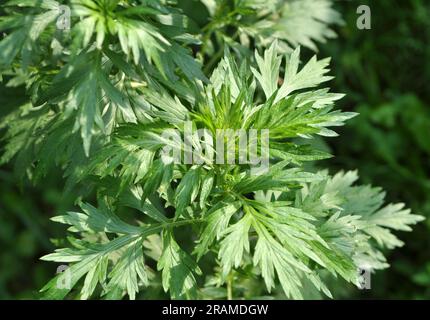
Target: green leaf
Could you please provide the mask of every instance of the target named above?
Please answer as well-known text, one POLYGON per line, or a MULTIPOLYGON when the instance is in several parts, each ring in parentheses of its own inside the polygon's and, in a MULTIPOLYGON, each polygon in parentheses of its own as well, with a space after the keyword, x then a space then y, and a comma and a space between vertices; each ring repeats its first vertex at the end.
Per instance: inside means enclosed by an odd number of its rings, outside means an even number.
POLYGON ((146 176, 145 183, 143 188, 142 199, 143 203, 151 194, 155 193, 158 188, 162 185, 168 183, 172 178, 173 172, 173 168, 172 164, 166 165, 161 160, 157 160, 153 162, 153 166, 146 176))
POLYGON ((208 250, 210 246, 216 238, 218 241, 222 238, 232 216, 238 211, 241 206, 241 202, 235 201, 237 202, 228 203, 220 202, 215 205, 207 212, 206 221, 206 225, 202 232, 200 237, 199 242, 195 248, 195 253, 197 253, 197 259, 200 259, 208 250))
POLYGON ((206 207, 206 201, 211 193, 213 187, 214 181, 214 174, 211 170, 205 174, 205 175, 201 183, 200 200, 199 204, 202 209, 206 207))
POLYGON ((142 246, 143 242, 141 238, 134 243, 131 244, 122 255, 120 259, 115 266, 115 268, 110 272, 109 276, 110 280, 106 289, 108 291, 114 292, 119 289, 125 290, 128 294, 131 300, 135 299, 136 295, 139 291, 139 279, 144 286, 148 286, 149 282, 146 268, 144 263, 143 250, 142 246))
POLYGON ((201 274, 201 271, 195 262, 187 253, 182 250, 174 239, 172 233, 167 231, 163 235, 163 251, 157 266, 158 270, 162 271, 162 284, 165 291, 169 291, 172 298, 175 299, 192 298, 196 296, 196 282, 194 274, 201 274))
POLYGON ((67 215, 54 217, 50 220, 61 223, 73 226, 69 231, 80 232, 106 232, 124 234, 138 234, 142 232, 141 228, 133 226, 122 221, 105 206, 100 209, 95 208, 89 204, 82 203, 81 206, 83 213, 73 212, 68 212, 67 215))
POLYGON ((175 216, 178 217, 183 215, 185 209, 190 203, 194 201, 198 194, 200 187, 200 167, 193 167, 188 171, 186 172, 178 186, 175 192, 175 202, 176 212, 175 216))
POLYGON ((233 267, 237 268, 241 265, 243 257, 245 253, 250 251, 250 247, 248 235, 253 219, 251 214, 245 214, 238 222, 228 227, 224 232, 225 236, 221 242, 218 256, 222 269, 222 273, 225 278, 228 275, 233 267))
POLYGON ((258 67, 258 72, 255 68, 251 68, 251 69, 255 77, 261 85, 265 94, 267 100, 278 90, 279 74, 282 59, 283 58, 277 55, 277 42, 274 42, 269 49, 264 51, 264 58, 260 56, 255 51, 255 57, 258 67))
POLYGON ((95 275, 102 284, 104 280, 102 275, 105 274, 105 269, 101 266, 105 263, 103 259, 113 252, 126 246, 136 240, 135 236, 126 235, 117 238, 105 244, 99 245, 94 245, 76 250, 64 249, 58 250, 54 253, 40 258, 43 260, 61 262, 76 262, 64 272, 59 274, 44 286, 41 290, 44 299, 64 299, 71 290, 83 276, 89 273, 87 283, 83 288, 83 297, 88 297, 94 287, 95 275), (96 267, 99 274, 95 274, 96 271, 90 271, 96 267))

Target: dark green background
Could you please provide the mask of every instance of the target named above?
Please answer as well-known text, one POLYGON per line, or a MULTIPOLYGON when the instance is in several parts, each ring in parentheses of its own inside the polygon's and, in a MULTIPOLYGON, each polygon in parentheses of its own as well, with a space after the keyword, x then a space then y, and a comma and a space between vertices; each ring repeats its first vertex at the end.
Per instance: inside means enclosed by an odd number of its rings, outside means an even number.
MULTIPOLYGON (((348 94, 339 105, 345 110, 360 112, 360 116, 354 119, 340 131, 340 137, 327 140, 328 146, 336 157, 317 165, 330 168, 330 172, 358 169, 363 183, 369 183, 383 187, 387 192, 387 201, 404 202, 416 213, 430 217, 430 13, 429 0, 378 0, 374 1, 337 1, 335 5, 345 19, 345 25, 337 28, 338 38, 320 46, 319 57, 332 56, 332 73, 336 78, 330 84, 334 91, 348 94), (372 14, 372 30, 359 30, 356 26, 358 5, 368 3, 372 14)), ((13 166, 0 166, 0 299, 37 298, 37 290, 55 274, 55 265, 37 260, 40 256, 52 251, 54 247, 50 240, 63 235, 65 229, 49 221, 50 217, 72 208, 72 198, 61 194, 62 184, 60 171, 53 173, 38 186, 17 183, 13 173, 13 166)), ((430 299, 430 223, 425 221, 414 228, 414 232, 398 234, 405 243, 405 247, 386 253, 392 268, 378 272, 372 278, 372 289, 367 291, 345 290, 338 284, 332 290, 337 298, 385 298, 430 299)), ((0 117, 16 106, 24 99, 23 90, 0 87, 0 117)))
MULTIPOLYGON (((333 171, 359 169, 361 183, 369 183, 383 187, 387 193, 387 200, 393 202, 404 202, 415 212, 430 218, 430 1, 424 0, 376 0, 371 1, 340 1, 336 3, 346 22, 345 26, 338 29, 339 37, 320 47, 322 56, 332 56, 332 68, 335 79, 332 83, 333 90, 348 94, 340 103, 341 108, 361 113, 339 131, 340 137, 328 140, 330 146, 335 157, 322 164, 333 171), (370 5, 372 16, 372 26, 370 30, 358 30, 356 24, 358 3, 370 5)), ((406 243, 405 247, 385 253, 392 268, 377 272, 372 278, 372 290, 360 293, 363 298, 385 298, 430 299, 430 224, 427 220, 414 227, 413 233, 398 233, 400 239, 406 243)), ((354 294, 348 297, 361 297, 354 294)))

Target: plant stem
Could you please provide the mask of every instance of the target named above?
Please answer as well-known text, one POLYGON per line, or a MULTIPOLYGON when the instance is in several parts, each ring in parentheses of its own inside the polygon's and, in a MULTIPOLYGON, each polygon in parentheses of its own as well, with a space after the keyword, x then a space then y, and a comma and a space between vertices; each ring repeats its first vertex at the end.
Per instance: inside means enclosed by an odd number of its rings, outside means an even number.
POLYGON ((206 221, 202 218, 198 218, 200 219, 192 219, 177 221, 173 221, 163 222, 157 225, 153 225, 141 227, 142 232, 139 232, 140 235, 146 237, 150 235, 158 232, 161 230, 168 228, 175 227, 192 224, 195 223, 200 223, 206 221))
POLYGON ((209 73, 215 64, 220 61, 224 53, 224 46, 221 46, 219 50, 214 54, 204 68, 204 70, 205 74, 209 74, 209 73))
POLYGON ((233 275, 231 271, 229 275, 228 274, 227 285, 227 300, 233 300, 233 275))

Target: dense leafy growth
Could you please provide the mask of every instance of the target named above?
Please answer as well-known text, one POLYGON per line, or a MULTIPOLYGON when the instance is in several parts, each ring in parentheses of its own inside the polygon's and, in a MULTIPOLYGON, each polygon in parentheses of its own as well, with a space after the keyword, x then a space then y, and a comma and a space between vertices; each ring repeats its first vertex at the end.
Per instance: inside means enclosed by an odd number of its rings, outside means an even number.
MULTIPOLYGON (((9 1, 2 8, 7 14, 0 22, 0 30, 6 34, 0 42, 0 73, 10 86, 26 85, 29 98, 22 106, 5 117, 2 123, 7 143, 1 161, 14 160, 17 175, 38 182, 59 166, 67 179, 66 191, 73 192, 80 209, 51 219, 69 226, 69 246, 44 256, 43 260, 70 264, 70 269, 54 278, 41 290, 45 298, 60 299, 75 295, 83 299, 100 296, 110 299, 135 298, 144 288, 161 286, 173 298, 252 298, 283 289, 279 297, 303 298, 303 288, 309 284, 331 298, 331 293, 325 282, 326 277, 339 277, 353 284, 358 282, 357 268, 380 269, 389 266, 380 250, 403 245, 391 231, 398 230, 409 231, 411 225, 423 219, 398 204, 384 205, 384 193, 378 188, 356 185, 357 172, 341 172, 331 177, 326 171, 310 170, 305 163, 328 158, 328 154, 313 147, 309 141, 316 136, 336 137, 334 129, 356 114, 335 109, 333 104, 344 96, 320 87, 329 80, 328 59, 312 58, 301 66, 300 45, 316 50, 315 43, 334 36, 329 24, 342 22, 329 1, 203 1, 211 18, 203 28, 192 21, 174 1, 73 0, 67 3, 71 9, 71 30, 58 30, 55 23, 61 14, 59 2, 48 0, 34 1, 9 1), (269 130, 268 147, 260 139, 257 146, 269 149, 269 171, 254 175, 251 163, 215 163, 209 159, 189 163, 164 161, 162 150, 166 145, 181 154, 186 153, 186 145, 166 139, 163 132, 174 129, 184 138, 189 125, 194 129, 206 129, 215 136, 218 129, 269 130), (263 283, 267 291, 253 294, 241 292, 245 281, 263 283)), ((205 140, 193 134, 191 144, 203 150, 205 140)))

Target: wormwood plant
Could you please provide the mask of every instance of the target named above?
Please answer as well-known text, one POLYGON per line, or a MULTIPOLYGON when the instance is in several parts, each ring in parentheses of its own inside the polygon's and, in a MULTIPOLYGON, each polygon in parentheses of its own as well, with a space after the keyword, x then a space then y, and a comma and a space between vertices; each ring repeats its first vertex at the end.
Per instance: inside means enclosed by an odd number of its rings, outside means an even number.
MULTIPOLYGON (((357 268, 382 269, 388 266, 381 249, 391 249, 403 244, 391 230, 408 231, 421 217, 413 214, 401 204, 384 205, 384 193, 378 188, 356 185, 357 172, 340 172, 331 177, 328 172, 306 169, 305 163, 331 157, 307 143, 315 136, 337 136, 333 129, 356 115, 334 109, 334 103, 343 97, 320 86, 332 78, 328 74, 329 60, 314 57, 300 66, 300 45, 316 50, 315 43, 334 36, 328 25, 342 21, 328 0, 307 1, 205 0, 197 13, 208 17, 204 26, 195 23, 187 16, 186 1, 138 0, 73 0, 62 3, 50 0, 5 2, 1 8, 0 72, 8 86, 26 86, 29 101, 1 121, 6 144, 1 163, 13 160, 17 176, 38 183, 55 167, 62 168, 66 182, 65 192, 74 194, 80 209, 51 219, 69 226, 67 241, 57 241, 63 248, 41 258, 70 266, 67 271, 56 276, 40 291, 48 299, 104 297, 110 299, 145 297, 161 286, 172 298, 257 298, 268 294, 280 298, 302 298, 309 286, 332 297, 324 279, 338 277, 353 284, 357 284, 357 268), (218 129, 270 130, 268 146, 270 165, 267 171, 252 175, 251 163, 216 163, 205 160, 188 164, 165 161, 161 156, 165 145, 183 154, 186 146, 168 140, 162 133, 174 129, 183 136, 188 123, 195 129, 206 129, 215 136, 218 129), (67 4, 71 10, 70 30, 57 29, 57 20, 65 17, 59 4, 67 4)), ((191 143, 194 148, 203 148, 206 139, 193 135, 191 143)))

